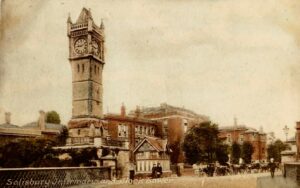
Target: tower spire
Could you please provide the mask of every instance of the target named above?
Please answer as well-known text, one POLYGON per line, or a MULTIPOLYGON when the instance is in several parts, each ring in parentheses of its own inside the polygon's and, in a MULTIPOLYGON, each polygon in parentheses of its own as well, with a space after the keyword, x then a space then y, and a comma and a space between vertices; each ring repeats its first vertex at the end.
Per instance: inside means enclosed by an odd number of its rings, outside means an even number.
POLYGON ((72 23, 71 16, 70 17, 70 13, 69 11, 68 16, 67 23, 72 23))
POLYGON ((103 19, 101 19, 101 22, 100 29, 104 30, 105 27, 104 26, 103 19))

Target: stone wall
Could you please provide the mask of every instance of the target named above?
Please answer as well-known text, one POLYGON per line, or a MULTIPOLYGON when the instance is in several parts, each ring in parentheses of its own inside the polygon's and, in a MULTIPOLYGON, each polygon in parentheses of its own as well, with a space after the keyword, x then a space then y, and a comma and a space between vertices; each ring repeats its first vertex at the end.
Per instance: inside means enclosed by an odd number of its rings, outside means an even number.
POLYGON ((295 162, 293 163, 284 163, 284 172, 283 174, 285 178, 287 178, 291 179, 296 182, 297 182, 298 185, 300 185, 300 164, 299 162, 295 162))
POLYGON ((101 180, 111 180, 111 167, 60 167, 62 168, 55 167, 50 168, 20 168, 4 169, 0 169, 0 187, 51 187, 55 188, 64 187, 75 185, 94 183, 100 183, 101 180))

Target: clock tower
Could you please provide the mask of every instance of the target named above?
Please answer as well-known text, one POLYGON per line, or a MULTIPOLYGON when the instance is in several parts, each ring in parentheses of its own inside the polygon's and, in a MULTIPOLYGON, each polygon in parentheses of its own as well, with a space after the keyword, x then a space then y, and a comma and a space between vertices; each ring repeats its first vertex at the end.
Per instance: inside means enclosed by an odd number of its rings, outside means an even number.
MULTIPOLYGON (((103 89, 102 82, 102 73, 105 62, 104 53, 104 26, 102 21, 100 26, 98 26, 94 23, 90 10, 83 8, 78 18, 75 23, 72 22, 70 16, 67 21, 67 33, 69 40, 69 60, 72 71, 72 118, 69 123, 69 128, 90 128, 91 122, 93 122, 93 125, 97 124, 101 124, 100 121, 103 115, 102 104, 102 93, 103 89)), ((75 130, 79 133, 81 131, 75 130)))

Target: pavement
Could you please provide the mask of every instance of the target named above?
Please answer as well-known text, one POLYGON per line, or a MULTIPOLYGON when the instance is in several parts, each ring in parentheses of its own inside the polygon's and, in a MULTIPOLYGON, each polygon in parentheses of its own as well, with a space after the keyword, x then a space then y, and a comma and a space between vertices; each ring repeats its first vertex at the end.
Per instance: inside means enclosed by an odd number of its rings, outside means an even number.
POLYGON ((167 187, 182 188, 199 188, 203 187, 208 188, 266 188, 293 188, 298 186, 292 180, 284 178, 281 174, 276 174, 274 178, 271 178, 270 173, 258 173, 256 174, 247 174, 227 176, 209 177, 199 177, 191 176, 175 177, 155 179, 144 179, 134 180, 134 183, 132 184, 126 179, 121 180, 109 181, 100 183, 84 185, 72 186, 72 188, 102 188, 106 187, 113 188, 121 188, 125 187, 134 188, 163 188, 167 187))
POLYGON ((263 177, 259 177, 257 180, 257 188, 266 188, 270 187, 275 188, 299 188, 300 186, 297 186, 296 181, 288 178, 284 178, 282 175, 278 175, 273 178, 272 178, 269 176, 263 177))

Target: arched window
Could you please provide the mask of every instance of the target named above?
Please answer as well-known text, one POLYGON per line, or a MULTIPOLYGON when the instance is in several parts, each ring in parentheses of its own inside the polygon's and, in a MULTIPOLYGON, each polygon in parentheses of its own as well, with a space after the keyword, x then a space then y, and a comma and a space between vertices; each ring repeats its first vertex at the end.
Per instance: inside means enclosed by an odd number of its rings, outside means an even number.
POLYGON ((94 71, 96 75, 96 73, 97 69, 95 64, 94 66, 94 71))
POLYGON ((80 72, 80 66, 81 65, 77 64, 77 71, 80 72))
POLYGON ((85 68, 83 63, 82 66, 82 72, 84 72, 84 68, 85 68))

